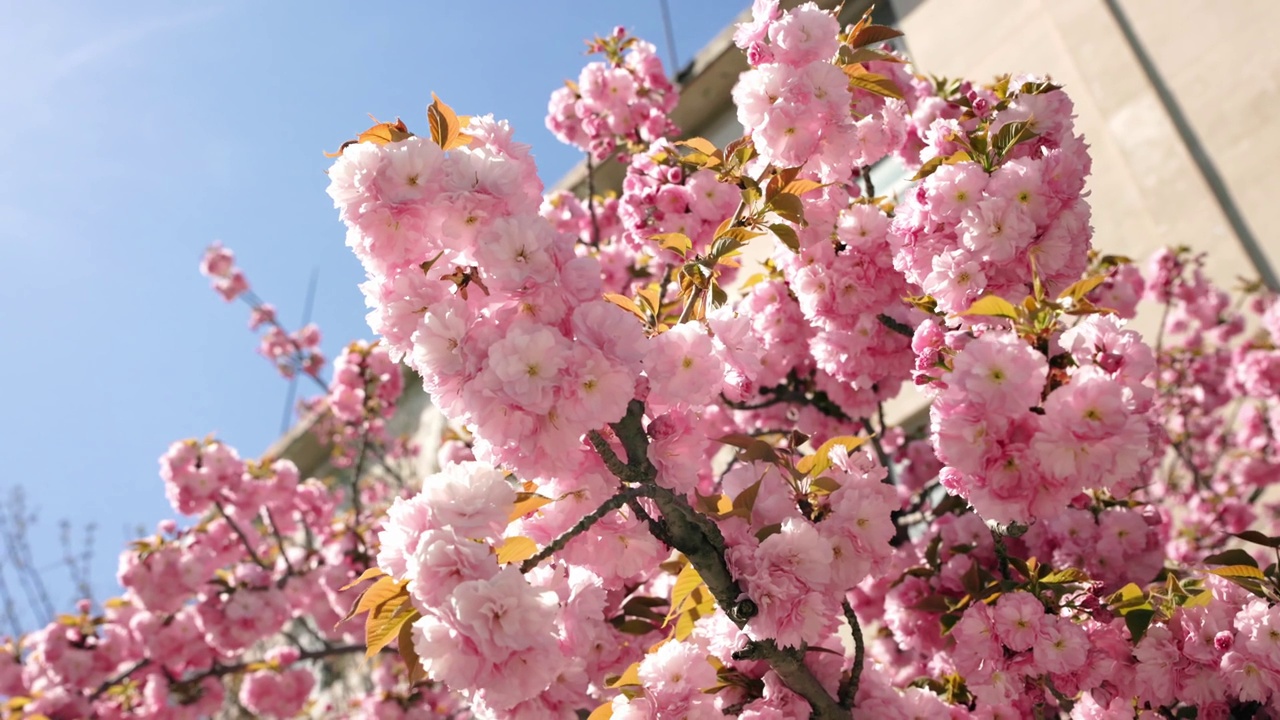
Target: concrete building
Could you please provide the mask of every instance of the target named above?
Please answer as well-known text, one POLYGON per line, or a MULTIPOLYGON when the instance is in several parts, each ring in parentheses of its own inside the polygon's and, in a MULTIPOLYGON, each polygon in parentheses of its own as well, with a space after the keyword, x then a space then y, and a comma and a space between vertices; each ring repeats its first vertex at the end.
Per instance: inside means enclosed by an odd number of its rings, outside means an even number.
MULTIPOLYGON (((906 33, 901 45, 921 74, 986 80, 1008 72, 1046 74, 1067 87, 1078 109, 1077 127, 1090 142, 1094 163, 1089 185, 1096 245, 1140 259, 1163 245, 1180 244, 1211 252, 1210 266, 1215 277, 1228 280, 1238 275, 1262 278, 1275 288, 1280 258, 1280 234, 1264 220, 1277 185, 1267 173, 1280 157, 1280 135, 1267 119, 1280 110, 1280 44, 1268 40, 1268 30, 1280 22, 1280 4, 1270 0, 1238 0, 1223 3, 1189 0, 893 0, 876 8, 876 22, 895 25, 906 33)), ((726 28, 680 72, 681 100, 672 117, 687 136, 701 136, 721 145, 743 134, 728 94, 747 61, 732 43, 733 27, 726 28)), ((620 187, 623 167, 609 162, 596 170, 596 188, 620 187)), ((841 22, 855 21, 871 3, 866 0, 851 0, 843 4, 841 22)), ((585 163, 568 174, 554 187, 582 191, 585 163)), ((840 3, 823 0, 818 4, 833 8, 840 3)))
MULTIPOLYGON (((1047 74, 1066 88, 1076 104, 1077 126, 1092 147, 1093 171, 1088 183, 1097 248, 1143 261, 1160 246, 1183 245, 1209 253, 1208 272, 1225 287, 1236 287, 1236 278, 1260 279, 1277 289, 1280 234, 1266 219, 1272 194, 1280 185, 1267 173, 1280 157, 1280 137, 1267 118, 1280 110, 1280 46, 1265 36, 1280 19, 1280 4, 1271 0, 1238 0, 1216 4, 1201 0, 888 0, 875 9, 876 22, 900 27, 906 36, 896 41, 921 74, 986 81, 1005 73, 1047 74)), ((732 42, 733 27, 726 28, 680 72, 681 100, 672 117, 687 137, 702 136, 721 146, 743 134, 729 95, 735 81, 749 65, 732 42)), ((906 178, 895 161, 872 168, 876 189, 903 187, 906 178)), ((910 389, 890 409, 889 418, 902 421, 922 411, 922 400, 910 389)), ((596 190, 620 187, 624 167, 611 161, 595 170, 596 190)), ((585 162, 553 187, 585 193, 585 162)), ((848 0, 841 9, 841 24, 856 21, 872 2, 848 0)), ((1155 333, 1151 313, 1134 325, 1147 335, 1155 333)), ((834 8, 839 2, 819 0, 821 6, 834 8)), ((784 0, 783 7, 798 5, 797 0, 784 0)))

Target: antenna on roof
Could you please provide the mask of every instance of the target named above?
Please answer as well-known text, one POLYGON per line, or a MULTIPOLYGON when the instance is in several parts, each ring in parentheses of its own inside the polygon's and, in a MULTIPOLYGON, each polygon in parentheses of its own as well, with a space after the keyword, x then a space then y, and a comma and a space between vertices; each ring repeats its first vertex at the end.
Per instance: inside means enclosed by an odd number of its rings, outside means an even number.
POLYGON ((676 77, 680 73, 680 69, 671 16, 667 0, 659 0, 663 22, 670 63, 670 73, 672 77, 676 77))
MULTIPOLYGON (((298 381, 298 372, 302 372, 300 367, 294 374, 290 381, 283 410, 281 430, 282 435, 287 432, 291 424, 298 381)), ((299 330, 310 322, 318 283, 319 266, 315 266, 311 275, 305 302, 302 321, 299 330)))

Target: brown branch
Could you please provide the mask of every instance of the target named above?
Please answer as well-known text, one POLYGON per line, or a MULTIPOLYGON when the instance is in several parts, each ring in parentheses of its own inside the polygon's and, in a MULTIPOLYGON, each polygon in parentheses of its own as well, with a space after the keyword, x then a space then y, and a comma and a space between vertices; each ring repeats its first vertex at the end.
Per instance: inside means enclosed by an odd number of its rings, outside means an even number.
POLYGON ((635 490, 627 490, 609 498, 597 509, 583 518, 570 529, 556 538, 536 554, 523 562, 520 567, 521 573, 526 573, 537 567, 544 560, 563 549, 571 540, 584 532, 609 513, 620 508, 637 494, 635 490))
MULTIPOLYGON (((715 598, 718 605, 740 629, 759 611, 757 607, 734 578, 725 561, 725 539, 713 521, 690 506, 687 499, 657 484, 657 470, 647 456, 649 440, 643 425, 644 403, 634 399, 629 405, 626 416, 611 425, 627 454, 627 463, 623 463, 598 433, 592 433, 591 441, 608 467, 624 471, 616 474, 622 481, 631 482, 636 478, 645 485, 644 494, 652 498, 661 514, 659 519, 650 518, 648 513, 637 512, 657 538, 685 555, 715 598)), ((803 651, 792 648, 782 649, 771 639, 751 642, 742 658, 765 660, 787 687, 807 700, 813 711, 811 717, 817 720, 847 719, 851 715, 826 690, 803 661, 803 651)), ((633 497, 630 505, 639 511, 643 506, 633 497)))
POLYGON ((283 588, 287 582, 289 577, 296 574, 295 569, 288 558, 283 538, 275 521, 270 509, 263 508, 272 534, 277 544, 278 550, 286 568, 286 574, 280 577, 277 582, 278 587, 283 588))
POLYGON ((851 710, 855 704, 865 660, 865 643, 861 628, 855 613, 847 599, 842 602, 842 606, 845 618, 850 627, 855 647, 855 653, 853 663, 848 673, 841 681, 838 692, 838 698, 840 706, 851 710))
POLYGON ((589 149, 586 154, 587 179, 587 207, 591 222, 591 246, 598 249, 600 244, 600 234, 599 223, 595 207, 595 201, 594 164, 592 154, 589 149))
POLYGON ((254 550, 249 539, 242 529, 235 523, 225 510, 225 509, 219 501, 214 502, 215 507, 241 541, 249 557, 255 564, 264 569, 271 569, 254 550))
POLYGON ((837 702, 804 663, 802 651, 794 648, 780 649, 772 639, 758 641, 749 641, 746 647, 732 654, 734 660, 761 660, 767 662, 782 679, 788 688, 808 701, 812 709, 811 720, 847 720, 852 717, 851 711, 837 702))
POLYGON ((600 432, 592 430, 587 436, 589 441, 597 452, 608 469, 617 477, 624 482, 633 484, 644 482, 644 478, 638 474, 626 463, 620 459, 600 432))
POLYGON ((113 686, 117 685, 130 677, 139 670, 144 668, 150 664, 151 660, 148 658, 143 658, 124 671, 115 676, 104 681, 98 687, 88 698, 89 702, 95 701, 113 686))

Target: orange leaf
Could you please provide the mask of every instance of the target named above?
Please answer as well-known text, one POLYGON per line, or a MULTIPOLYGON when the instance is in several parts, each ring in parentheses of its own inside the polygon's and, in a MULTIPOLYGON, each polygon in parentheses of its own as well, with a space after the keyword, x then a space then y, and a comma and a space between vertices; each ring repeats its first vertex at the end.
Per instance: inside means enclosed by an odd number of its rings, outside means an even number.
POLYGON ((433 93, 433 101, 427 110, 427 114, 433 141, 443 149, 448 150, 468 144, 471 138, 461 132, 461 120, 449 106, 443 102, 433 93))
POLYGON ((497 551, 497 561, 501 564, 507 564, 515 562, 520 562, 534 556, 539 551, 536 543, 526 537, 514 536, 503 540, 497 551))
POLYGON ((646 320, 645 316, 639 308, 631 299, 619 294, 611 293, 604 293, 603 298, 607 301, 613 303, 621 308, 630 312, 640 319, 642 322, 646 320))
POLYGON ((413 622, 405 622, 399 626, 397 641, 397 647, 400 655, 406 666, 409 682, 411 686, 425 677, 425 672, 418 654, 413 644, 412 632, 413 622))
POLYGON ((325 157, 339 157, 349 145, 365 142, 370 142, 381 145, 398 142, 414 136, 408 129, 404 122, 399 117, 395 123, 377 123, 374 117, 376 124, 360 134, 357 139, 345 141, 335 153, 326 152, 325 157))
POLYGON ((367 569, 357 578, 340 588, 340 591, 345 591, 365 581, 386 575, 380 568, 375 566, 367 569))
POLYGON ((397 582, 389 576, 384 575, 375 583, 362 592, 351 609, 339 624, 346 621, 359 614, 369 611, 402 593, 407 597, 407 582, 397 582))
POLYGON ((366 657, 373 657, 399 635, 401 626, 412 623, 421 616, 408 601, 409 597, 407 591, 404 596, 391 599, 374 610, 367 616, 365 628, 366 632, 366 657))
POLYGON ((522 492, 517 495, 517 500, 509 516, 509 522, 512 522, 535 510, 552 502, 552 499, 536 493, 526 492, 522 492))

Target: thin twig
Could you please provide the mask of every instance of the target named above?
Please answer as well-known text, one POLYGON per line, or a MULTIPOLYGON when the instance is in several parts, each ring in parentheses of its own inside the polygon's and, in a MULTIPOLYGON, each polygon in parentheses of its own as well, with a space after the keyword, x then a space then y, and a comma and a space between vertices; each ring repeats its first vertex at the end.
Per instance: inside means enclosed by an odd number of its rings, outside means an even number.
POLYGON ((286 567, 286 574, 277 580, 278 587, 283 588, 287 582, 288 578, 296 574, 293 566, 288 558, 283 538, 275 521, 270 509, 264 509, 270 530, 276 541, 279 553, 286 567))
POLYGON ((144 668, 150 664, 151 660, 147 657, 139 660, 127 669, 117 675, 102 682, 89 697, 89 701, 93 702, 113 686, 117 685, 127 679, 139 670, 144 668))
POLYGON ((592 154, 590 150, 586 151, 587 183, 587 207, 591 222, 591 246, 598 249, 600 245, 600 234, 599 223, 595 208, 594 164, 592 154))
MULTIPOLYGON (((691 507, 687 499, 656 483, 657 471, 647 454, 649 440, 643 425, 644 403, 633 399, 624 418, 611 425, 626 451, 627 461, 624 465, 599 433, 590 433, 589 438, 608 467, 625 471, 617 476, 622 480, 639 477, 645 488, 644 495, 651 497, 661 515, 660 521, 651 517, 636 498, 628 503, 646 523, 657 538, 685 555, 728 618, 739 628, 744 628, 749 620, 757 614, 758 608, 734 578, 725 559, 726 541, 714 522, 691 507)), ((787 687, 806 699, 812 708, 811 718, 818 720, 848 719, 850 715, 824 687, 804 662, 803 650, 792 648, 780 649, 772 639, 753 641, 735 658, 756 659, 766 661, 787 687)))
POLYGON ((637 494, 637 490, 627 490, 610 497, 597 509, 583 518, 570 529, 556 538, 539 552, 522 563, 520 569, 521 573, 526 573, 534 569, 544 560, 563 549, 572 539, 580 535, 611 512, 618 510, 637 494))
POLYGON ((270 570, 271 569, 254 550, 248 537, 240 527, 233 520, 219 501, 215 501, 214 504, 219 513, 225 520, 242 542, 245 549, 251 560, 257 565, 262 568, 270 570))
POLYGON ((842 604, 844 616, 850 628, 855 648, 854 660, 848 674, 842 679, 838 691, 838 701, 841 707, 851 710, 854 706, 859 687, 865 659, 865 641, 856 614, 847 599, 842 604))

